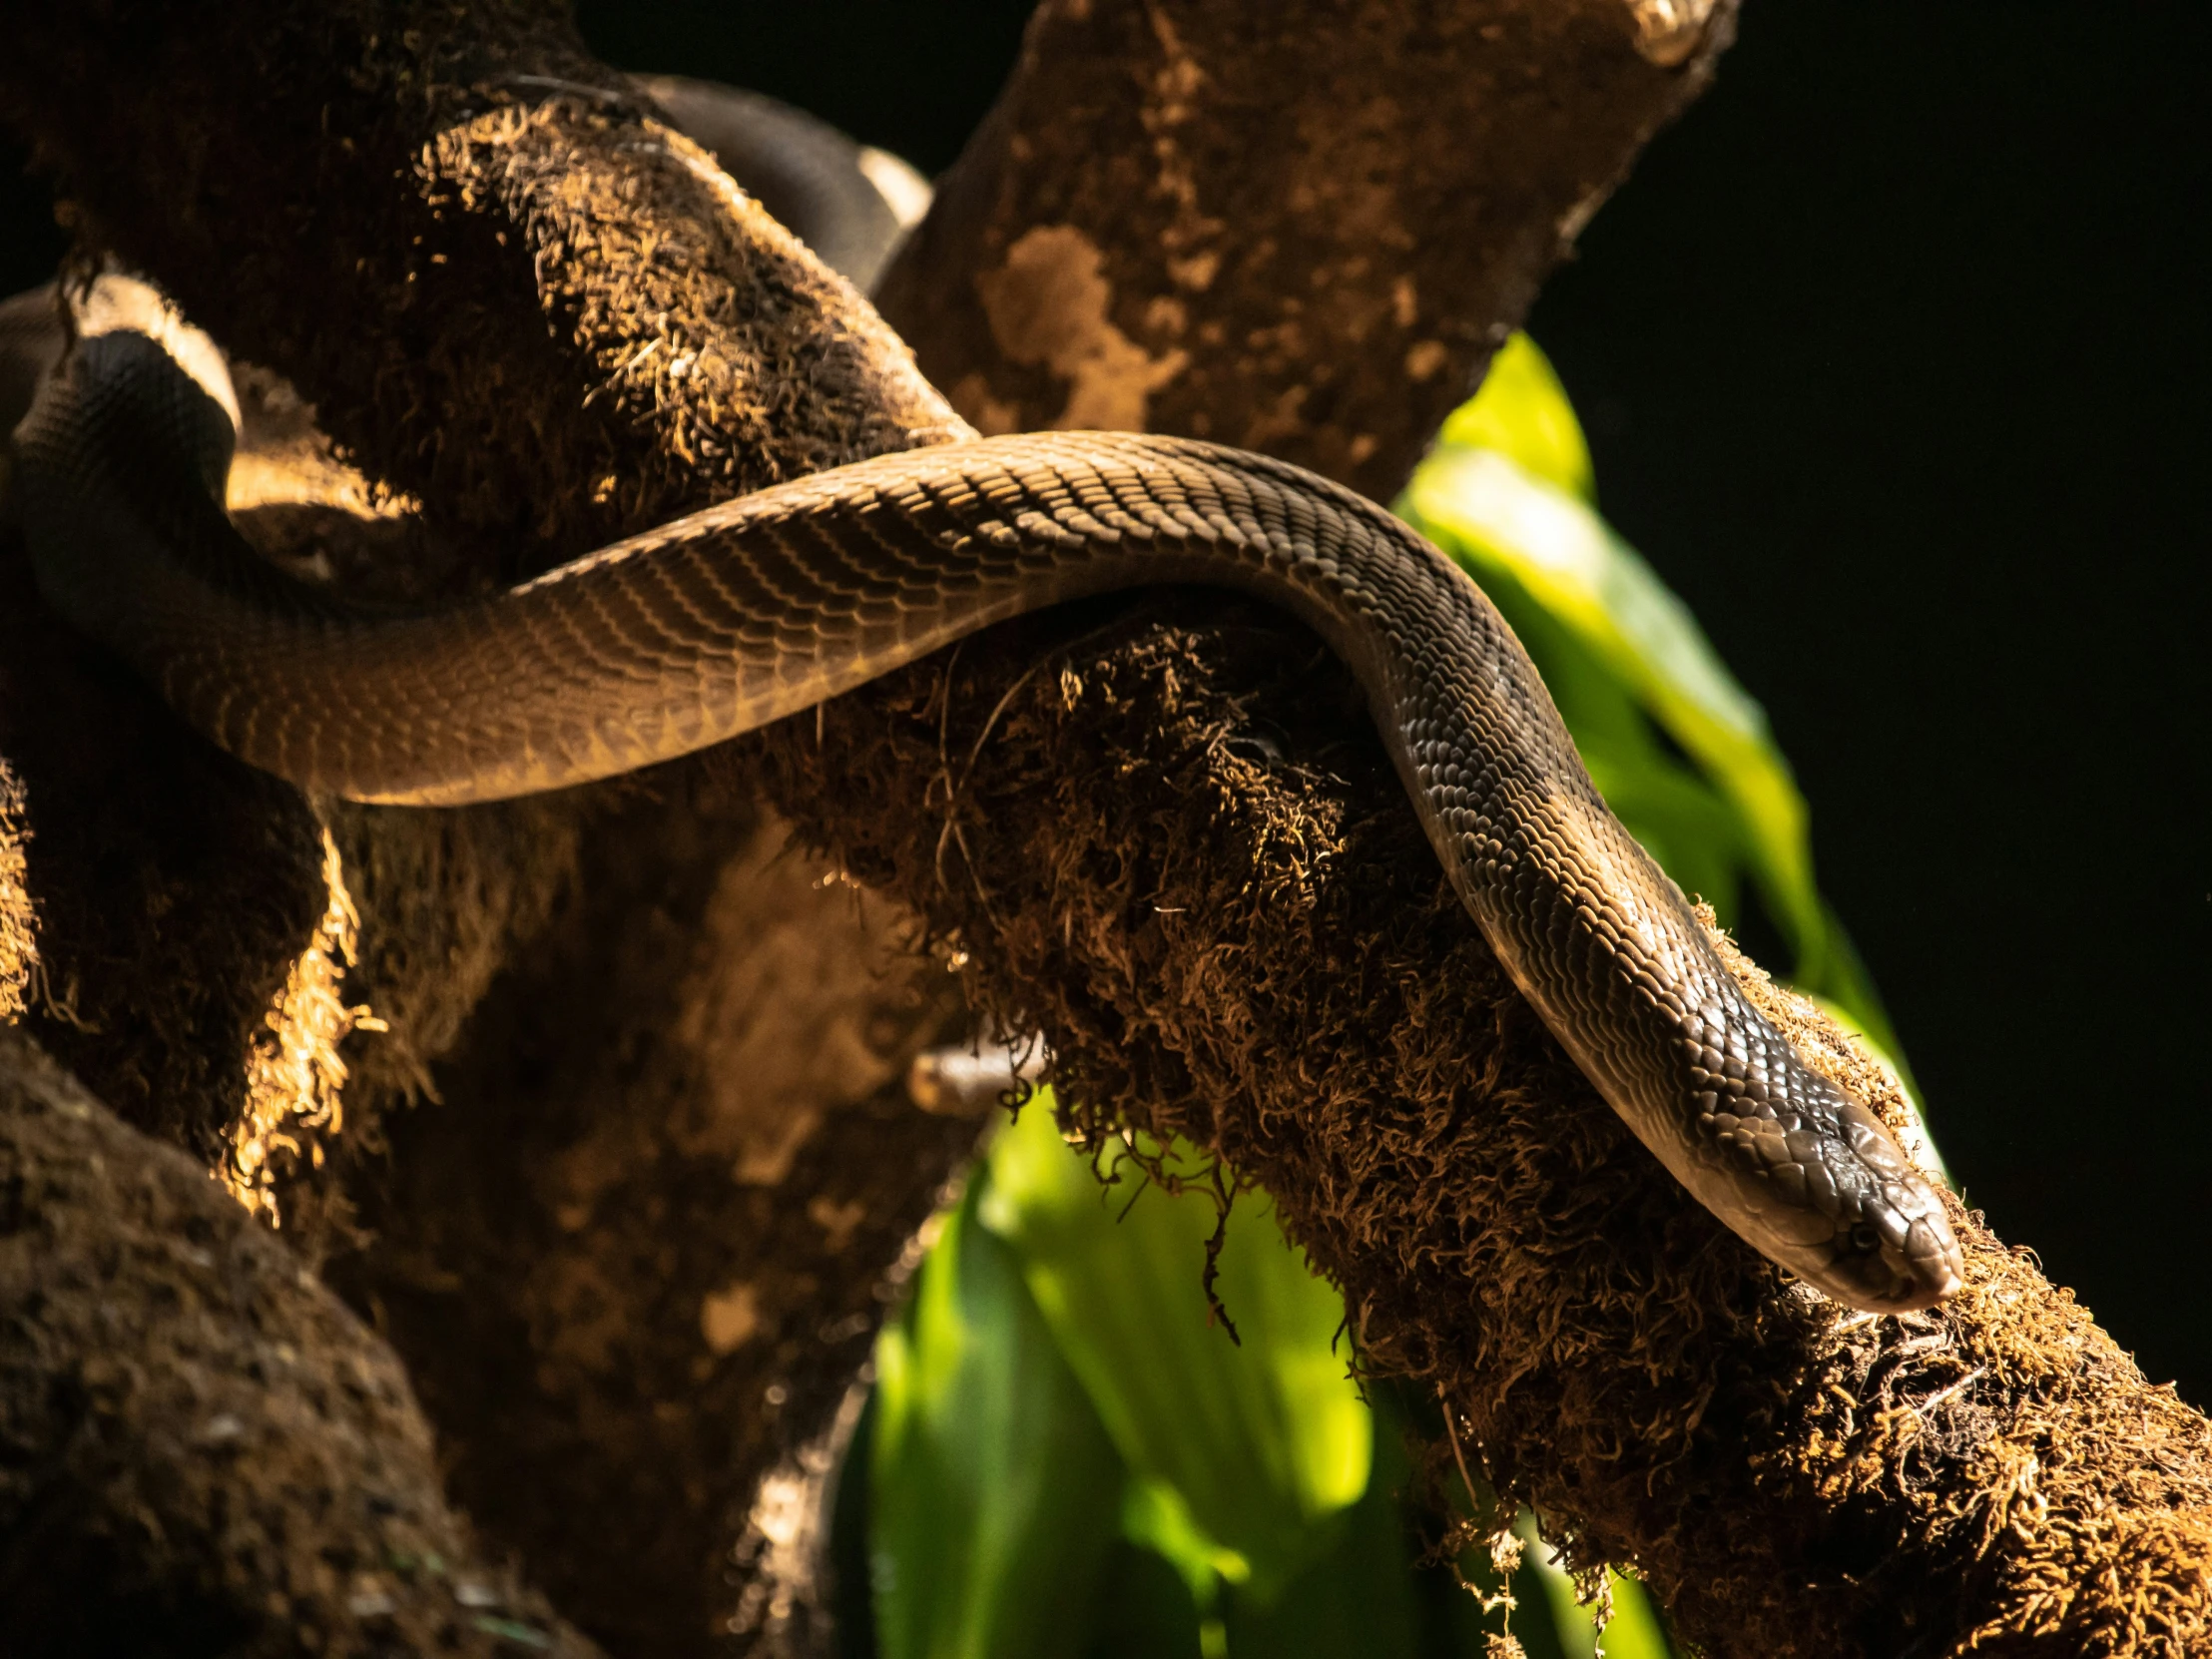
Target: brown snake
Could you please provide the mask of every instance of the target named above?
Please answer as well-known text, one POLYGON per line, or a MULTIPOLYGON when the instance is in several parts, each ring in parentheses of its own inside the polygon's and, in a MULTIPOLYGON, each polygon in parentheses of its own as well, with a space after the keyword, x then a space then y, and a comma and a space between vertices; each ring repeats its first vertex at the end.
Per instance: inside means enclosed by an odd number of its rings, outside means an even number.
POLYGON ((883 456, 764 490, 608 547, 485 601, 427 615, 365 615, 282 576, 247 548, 219 505, 235 432, 205 363, 170 338, 122 328, 79 339, 15 435, 16 493, 41 589, 63 615, 131 661, 192 725, 244 760, 314 790, 370 802, 436 806, 495 800, 602 778, 693 751, 822 702, 997 621, 1066 600, 1153 583, 1201 583, 1259 595, 1311 625, 1358 675, 1385 745, 1451 883, 1516 983, 1605 1099, 1694 1196, 1764 1254, 1843 1303, 1881 1313, 1931 1306, 1960 1286, 1962 1264, 1937 1195, 1866 1106, 1806 1063, 1738 988, 1681 893, 1606 809, 1521 645, 1473 581, 1388 512, 1333 483, 1261 455, 1154 435, 1061 432, 976 441, 883 456))

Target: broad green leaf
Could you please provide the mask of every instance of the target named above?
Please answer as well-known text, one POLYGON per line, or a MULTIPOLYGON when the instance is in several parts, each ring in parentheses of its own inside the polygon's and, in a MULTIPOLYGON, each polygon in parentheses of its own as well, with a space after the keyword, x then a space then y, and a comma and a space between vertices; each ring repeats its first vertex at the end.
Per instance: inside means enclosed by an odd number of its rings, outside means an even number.
POLYGON ((1178 1489, 1162 1479, 1132 1475, 1124 1489, 1121 1516, 1123 1537, 1170 1565, 1185 1584, 1201 1659, 1220 1659, 1227 1653, 1227 1633, 1221 1617, 1225 1582, 1245 1582, 1251 1575, 1246 1557, 1220 1544, 1199 1523, 1178 1489))
MULTIPOLYGON (((1261 1605, 1233 1588, 1227 1598, 1226 1646, 1233 1659, 1338 1659, 1347 1654, 1410 1657, 1419 1651, 1411 1553, 1395 1498, 1396 1481, 1382 1479, 1380 1466, 1362 1496, 1344 1514, 1326 1550, 1300 1570, 1271 1604, 1261 1605)), ((1370 1411, 1371 1431, 1380 1431, 1370 1411)))
POLYGON ((921 1267, 911 1302, 879 1338, 870 1455, 869 1563, 879 1654, 888 1659, 1082 1659, 1089 1651, 1086 1624, 1067 1609, 1090 1605, 1115 1542, 1124 1469, 1082 1385, 1068 1369, 1036 1309, 1011 1250, 974 1220, 974 1192, 943 1219, 942 1233, 921 1267))
POLYGON ((1451 447, 1489 449, 1506 455, 1525 470, 1584 500, 1594 499, 1593 466, 1585 437, 1566 392, 1548 359, 1526 334, 1515 332, 1495 354, 1475 397, 1460 405, 1445 421, 1437 441, 1451 447))
POLYGON ((1145 1518, 1144 1539, 1185 1567, 1200 1562, 1264 1606, 1330 1539, 1329 1522, 1367 1488, 1373 1429, 1336 1341, 1343 1319, 1342 1302, 1283 1238, 1270 1206, 1250 1194, 1239 1200, 1230 1219, 1217 1289, 1243 1344, 1210 1321, 1201 1280, 1215 1209, 1201 1196, 1172 1197, 1125 1163, 1116 1184, 1102 1189, 1086 1158, 1063 1143, 1042 1096, 994 1144, 978 1216, 1018 1257, 1036 1305, 1140 1486, 1133 1513, 1145 1518))

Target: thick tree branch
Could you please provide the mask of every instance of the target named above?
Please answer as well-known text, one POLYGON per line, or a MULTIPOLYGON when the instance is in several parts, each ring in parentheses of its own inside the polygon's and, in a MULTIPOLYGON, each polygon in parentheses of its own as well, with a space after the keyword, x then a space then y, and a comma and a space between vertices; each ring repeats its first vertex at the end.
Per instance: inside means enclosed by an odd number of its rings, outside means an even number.
MULTIPOLYGON (((2066 1294, 1961 1212, 1969 1289, 1937 1314, 1859 1318, 1789 1282, 1689 1199, 1595 1095, 1512 988, 1441 876, 1349 678, 1321 648, 1260 613, 1181 600, 1003 632, 963 653, 956 674, 923 664, 832 707, 821 747, 772 732, 761 745, 793 816, 866 882, 903 896, 970 949, 969 990, 1002 1021, 1046 1031, 1063 1095, 1094 1130, 1120 1123, 1190 1136, 1265 1188, 1318 1264, 1345 1292, 1364 1364, 1435 1388, 1487 1476, 1584 1561, 1634 1564, 1700 1650, 1717 1655, 2187 1654, 2212 1636, 2212 1426, 2165 1388, 2154 1388, 2066 1294), (952 803, 929 783, 945 744, 980 757, 952 803)), ((1900 1121, 1897 1086, 1824 1018, 1738 964, 1748 989, 1808 1052, 1900 1121)))
POLYGON ((125 1127, 18 1034, 0 1029, 0 1592, 12 1654, 220 1651, 238 1655, 502 1654, 524 1644, 579 1659, 596 1651, 507 1570, 490 1564, 443 1498, 430 1436, 397 1359, 188 1158, 125 1127))
POLYGON ((1115 0, 1044 0, 1008 90, 944 182, 932 213, 885 277, 879 303, 963 413, 984 431, 1096 426, 1180 433, 1279 454, 1386 500, 1533 299, 1539 283, 1654 131, 1702 91, 1734 28, 1735 0, 1666 7, 1602 0, 1224 0, 1196 6, 1115 0))

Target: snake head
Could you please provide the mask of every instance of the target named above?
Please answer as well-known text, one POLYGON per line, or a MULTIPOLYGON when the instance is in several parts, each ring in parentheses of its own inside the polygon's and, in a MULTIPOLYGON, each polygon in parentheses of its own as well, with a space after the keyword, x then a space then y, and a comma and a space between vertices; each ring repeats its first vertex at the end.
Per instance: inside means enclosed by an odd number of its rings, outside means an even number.
POLYGON ((1825 1127, 1730 1135, 1742 1157, 1737 1170, 1756 1179, 1738 1187, 1733 1209, 1714 1208, 1743 1238, 1828 1296, 1863 1311, 1887 1314, 1932 1308, 1963 1287, 1963 1259, 1934 1185, 1902 1150, 1879 1119, 1856 1099, 1823 1079, 1808 1078, 1823 1099, 1825 1127))
POLYGON ((1878 1118, 1859 1102, 1845 1095, 1839 1115, 1841 1138, 1861 1165, 1861 1179, 1846 1184, 1830 1245, 1832 1256, 1825 1273, 1806 1275, 1822 1290, 1869 1312, 1894 1313, 1933 1307, 1964 1287, 1963 1259, 1934 1185, 1913 1165, 1878 1118))

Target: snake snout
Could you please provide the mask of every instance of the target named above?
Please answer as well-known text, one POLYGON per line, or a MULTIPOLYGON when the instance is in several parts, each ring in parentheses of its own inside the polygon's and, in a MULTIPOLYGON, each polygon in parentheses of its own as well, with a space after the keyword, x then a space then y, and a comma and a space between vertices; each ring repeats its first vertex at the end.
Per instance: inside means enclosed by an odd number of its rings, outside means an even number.
POLYGON ((1922 1182, 1893 1186, 1881 1200, 1868 1203, 1860 1220, 1839 1232, 1822 1289, 1870 1312, 1899 1313, 1934 1307, 1963 1288, 1963 1261, 1935 1196, 1922 1182))
POLYGON ((1936 1306, 1963 1287, 1963 1260, 1935 1187, 1910 1161, 1879 1120, 1858 1101, 1847 1097, 1840 1118, 1843 1137, 1859 1164, 1866 1183, 1857 1196, 1856 1217, 1836 1232, 1834 1273, 1851 1284, 1861 1307, 1880 1312, 1904 1312, 1936 1306))

